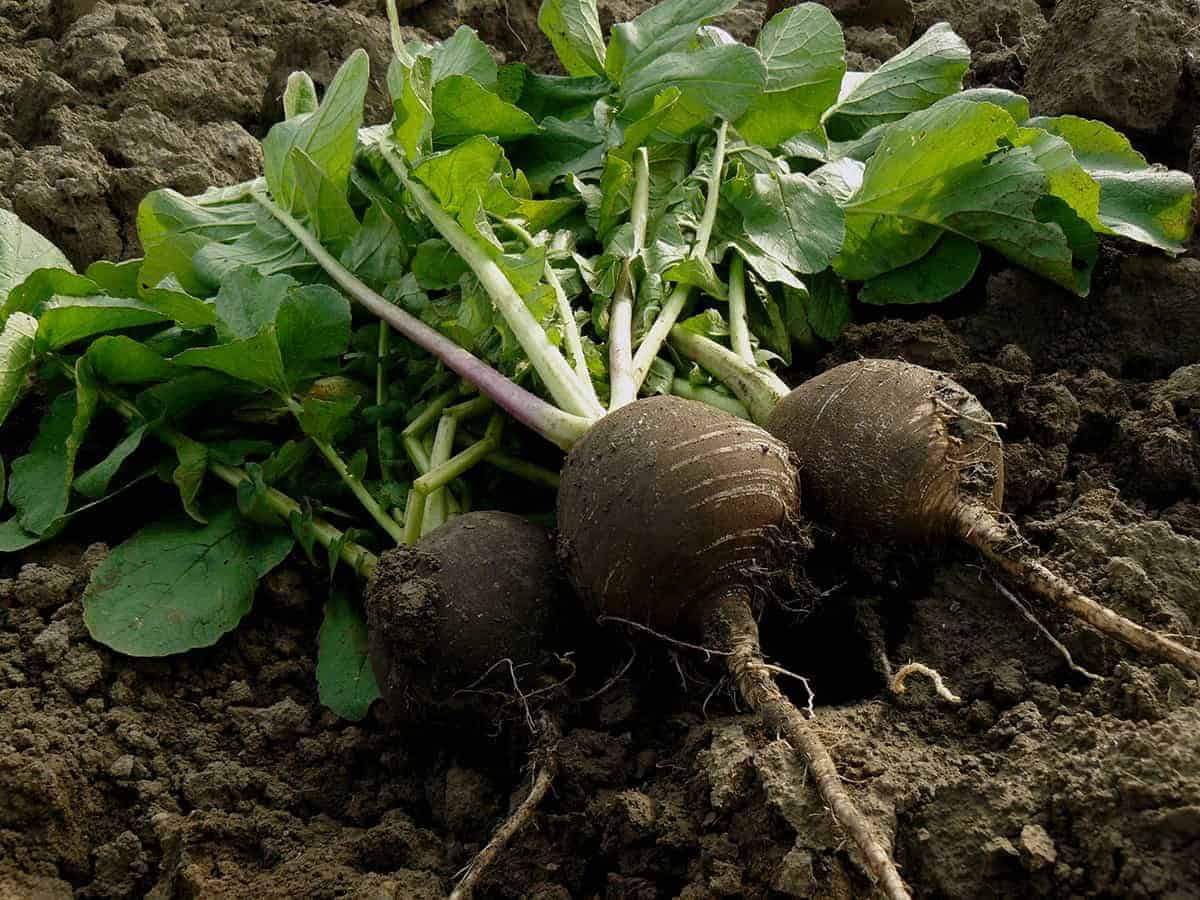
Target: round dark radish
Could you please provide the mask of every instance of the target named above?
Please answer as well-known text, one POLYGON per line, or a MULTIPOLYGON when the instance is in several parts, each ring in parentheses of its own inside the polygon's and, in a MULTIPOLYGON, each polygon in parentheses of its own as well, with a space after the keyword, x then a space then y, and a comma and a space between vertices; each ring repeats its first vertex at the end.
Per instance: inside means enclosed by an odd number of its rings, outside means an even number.
POLYGON ((437 714, 448 718, 479 714, 479 704, 518 690, 513 681, 529 683, 554 649, 564 649, 569 607, 549 531, 520 517, 501 512, 481 511, 454 517, 410 547, 399 546, 382 555, 368 585, 366 600, 370 660, 384 700, 397 718, 418 721, 437 714), (472 690, 490 673, 487 693, 472 690))
POLYGON ((1129 620, 1084 595, 1038 561, 1011 521, 1000 514, 1004 483, 1003 445, 991 416, 975 397, 944 374, 898 360, 864 359, 835 367, 795 388, 776 405, 765 426, 796 454, 810 514, 828 523, 847 539, 902 543, 932 543, 957 537, 977 548, 984 556, 1038 594, 1070 611, 1101 631, 1135 648, 1200 673, 1200 654, 1129 620))
POLYGON ((762 428, 704 404, 675 397, 653 397, 628 404, 602 418, 574 445, 564 464, 558 498, 559 552, 573 587, 592 615, 626 620, 677 639, 698 637, 722 655, 739 691, 772 730, 783 734, 805 758, 825 801, 861 849, 870 869, 890 898, 909 897, 895 866, 867 819, 857 810, 838 777, 832 758, 807 720, 779 690, 761 652, 753 610, 794 573, 809 542, 800 514, 799 480, 789 450, 762 428))

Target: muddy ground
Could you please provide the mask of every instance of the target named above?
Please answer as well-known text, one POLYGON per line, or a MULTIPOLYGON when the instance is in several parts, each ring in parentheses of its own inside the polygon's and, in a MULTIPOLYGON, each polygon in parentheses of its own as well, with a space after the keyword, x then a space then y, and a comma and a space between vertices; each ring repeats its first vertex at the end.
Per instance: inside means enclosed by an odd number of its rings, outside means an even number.
MULTIPOLYGON (((94 522, 0 569, 0 897, 439 897, 528 781, 520 728, 494 737, 392 733, 378 716, 351 726, 319 707, 313 678, 321 577, 296 561, 270 577, 244 625, 213 648, 158 662, 122 659, 89 641, 80 617, 79 590, 113 536, 94 522)), ((1034 603, 1035 625, 966 550, 917 557, 864 546, 846 554, 820 536, 807 573, 820 597, 812 614, 769 611, 766 649, 781 664, 812 679, 819 723, 853 795, 880 825, 916 894, 934 897, 1196 897, 1200 883, 1200 692, 1171 667, 1151 665, 1034 603), (937 668, 965 702, 954 708, 918 681, 900 698, 885 691, 880 650, 894 665, 915 659, 937 668)), ((1091 299, 1074 299, 995 260, 956 301, 882 316, 870 309, 811 370, 859 355, 893 355, 953 372, 1008 428, 1008 508, 1050 561, 1125 615, 1193 641, 1200 630, 1200 263, 1108 244, 1091 299)), ((59 243, 77 263, 138 254, 132 216, 142 193, 165 184, 187 192, 251 176, 260 164, 254 140, 278 117, 282 79, 301 66, 323 84, 352 47, 366 46, 378 63, 387 55, 382 3, 290 0, 158 0, 113 6, 88 0, 0 0, 0 201, 59 243)), ((560 776, 551 796, 484 885, 489 898, 844 897, 868 895, 870 883, 787 747, 737 711, 728 694, 665 651, 612 633, 579 648, 592 662, 577 697, 625 671, 605 692, 566 710, 560 776)), ((1153 160, 1186 167, 1196 123, 1200 17, 1182 0, 827 0, 847 25, 853 65, 870 68, 938 19, 950 19, 976 50, 972 81, 1026 89, 1039 112, 1097 115, 1130 132, 1153 160)), ((441 37, 466 20, 510 58, 548 59, 530 6, 502 0, 435 0, 406 14, 410 25, 441 37)), ((728 21, 735 33, 753 32, 761 12, 753 3, 728 21)), ((609 21, 638 7, 621 0, 603 6, 609 21)))

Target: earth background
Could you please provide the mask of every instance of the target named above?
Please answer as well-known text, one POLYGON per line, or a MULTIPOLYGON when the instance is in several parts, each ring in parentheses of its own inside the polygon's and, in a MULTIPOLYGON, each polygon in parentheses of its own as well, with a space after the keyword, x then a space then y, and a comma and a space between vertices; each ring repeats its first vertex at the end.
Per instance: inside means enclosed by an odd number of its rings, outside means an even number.
MULTIPOLYGON (((323 576, 296 560, 270 575, 244 624, 213 648, 162 661, 116 657, 87 638, 78 597, 90 570, 134 523, 91 519, 49 546, 0 561, 0 897, 438 898, 529 783, 525 735, 396 735, 378 716, 350 725, 319 706, 314 675, 323 576)), ((820 598, 811 614, 769 610, 765 649, 778 663, 811 678, 820 728, 854 797, 884 832, 914 893, 930 897, 1195 897, 1200 886, 1200 691, 1175 669, 1143 660, 1035 603, 1035 616, 1098 681, 1081 675, 965 549, 915 556, 867 546, 840 550, 820 534, 807 572, 820 598), (887 693, 881 651, 896 665, 913 659, 937 668, 964 703, 949 706, 918 678, 901 697, 887 693)), ((1077 299, 991 256, 964 294, 939 306, 856 310, 860 323, 793 373, 797 379, 856 356, 895 356, 952 373, 1007 426, 1007 509, 1052 563, 1120 612, 1170 634, 1200 633, 1200 262, 1106 241, 1091 298, 1077 299)), ((145 192, 165 185, 187 193, 256 176, 262 160, 256 142, 279 117, 286 75, 302 67, 323 87, 354 47, 367 48, 376 74, 367 116, 388 116, 381 80, 390 48, 382 0, 213 0, 106 3, 93 0, 0 0, 0 202, 61 246, 76 265, 139 255, 133 215, 145 192)), ((535 819, 494 867, 481 895, 506 898, 864 897, 871 885, 789 747, 763 731, 693 657, 680 666, 665 647, 610 632, 589 639, 608 689, 565 710, 559 777, 535 819)), ((1151 161, 1187 169, 1200 116, 1200 9, 1182 0, 825 0, 846 26, 851 69, 872 69, 938 20, 949 21, 975 52, 969 81, 1027 92, 1037 113, 1098 117, 1127 132, 1151 161)), ((462 23, 476 27, 501 58, 547 67, 552 56, 529 0, 431 0, 402 14, 412 37, 446 37, 462 23)), ((752 0, 718 24, 747 39, 761 26, 762 3, 752 0)), ((631 17, 648 3, 601 0, 602 24, 631 17)), ((7 432, 4 455, 19 452, 34 416, 7 432)))

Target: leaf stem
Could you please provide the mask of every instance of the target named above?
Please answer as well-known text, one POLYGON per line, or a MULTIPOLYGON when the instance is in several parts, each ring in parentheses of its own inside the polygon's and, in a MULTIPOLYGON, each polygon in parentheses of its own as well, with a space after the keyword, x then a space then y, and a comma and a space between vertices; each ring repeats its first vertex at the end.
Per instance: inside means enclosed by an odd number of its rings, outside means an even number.
POLYGON ((730 337, 733 351, 749 364, 756 365, 750 337, 745 287, 744 261, 740 254, 735 252, 730 263, 728 312, 730 325, 730 337))
MULTIPOLYGON (((544 276, 555 294, 558 315, 563 324, 564 342, 571 356, 577 377, 593 399, 599 404, 599 400, 589 372, 582 340, 572 307, 561 282, 547 257, 544 266, 544 276)), ((500 220, 530 248, 536 245, 534 238, 520 223, 510 219, 500 220)))
POLYGON ((735 398, 706 387, 693 385, 685 379, 675 378, 672 382, 671 391, 674 395, 705 403, 725 411, 740 418, 749 419, 750 415, 745 405, 735 398))
MULTIPOLYGON (((335 472, 351 491, 362 506, 381 528, 399 544, 404 542, 404 530, 396 521, 372 496, 361 479, 354 475, 332 444, 322 438, 309 434, 308 438, 325 458, 335 472)), ((303 414, 303 407, 291 396, 283 398, 299 422, 303 414)))
MULTIPOLYGON (((439 422, 432 449, 429 456, 431 472, 435 471, 450 461, 453 450, 454 435, 458 425, 458 417, 450 414, 444 414, 439 422)), ((438 486, 428 492, 425 503, 421 532, 422 537, 446 521, 446 492, 444 487, 438 486)))
MULTIPOLYGON (((640 388, 646 377, 653 361, 657 356, 691 295, 692 286, 679 283, 665 301, 655 320, 647 331, 634 357, 634 377, 636 386, 640 388)), ((719 199, 725 158, 728 123, 723 119, 717 130, 707 187, 706 204, 691 253, 693 258, 702 258, 706 256, 719 205, 719 199)))
POLYGON ((439 489, 461 475, 486 458, 498 447, 503 428, 503 417, 494 413, 483 438, 477 441, 439 465, 433 466, 413 482, 413 489, 425 493, 430 493, 439 489))
POLYGON ((633 244, 629 256, 623 262, 618 284, 611 303, 609 331, 610 369, 610 413, 636 400, 640 384, 635 378, 632 325, 634 298, 637 289, 634 281, 633 262, 643 251, 648 217, 649 185, 648 153, 646 147, 639 147, 635 156, 635 184, 630 216, 633 230, 633 244))
MULTIPOLYGON (((386 322, 380 321, 377 354, 375 395, 376 407, 383 407, 387 400, 388 389, 387 378, 387 360, 390 350, 390 329, 386 322)), ((378 459, 380 474, 383 479, 388 479, 390 474, 385 459, 385 441, 386 427, 381 417, 376 426, 376 439, 378 459)))
POLYGON ((698 363, 724 383, 747 407, 751 420, 760 425, 764 423, 779 401, 790 392, 783 381, 767 369, 748 363, 738 355, 709 338, 676 325, 670 332, 671 343, 680 353, 698 363))
POLYGON ((427 188, 410 178, 403 163, 389 147, 382 150, 384 157, 424 215, 467 264, 492 299, 552 397, 564 412, 595 420, 604 414, 603 408, 584 391, 562 354, 553 346, 541 325, 536 321, 523 300, 499 266, 440 204, 427 188))
POLYGON ((592 425, 592 419, 567 413, 521 387, 438 332, 375 292, 340 264, 300 222, 276 204, 259 188, 252 191, 253 198, 288 230, 332 279, 355 300, 406 338, 443 362, 449 368, 489 396, 517 420, 556 445, 567 449, 592 425))
MULTIPOLYGON (((375 555, 360 544, 346 539, 344 532, 322 519, 314 517, 311 522, 315 539, 326 548, 338 545, 340 558, 364 579, 371 575, 378 561, 375 555)), ((98 395, 103 402, 128 421, 146 422, 149 431, 165 444, 174 449, 191 439, 174 429, 148 420, 137 407, 124 398, 108 389, 101 387, 98 395)), ((291 515, 303 513, 300 505, 289 496, 269 486, 263 500, 285 527, 290 527, 291 515)), ((214 460, 209 454, 208 468, 216 477, 235 489, 242 483, 251 481, 250 477, 243 469, 214 460)), ((51 357, 73 381, 74 369, 57 357, 51 357)))

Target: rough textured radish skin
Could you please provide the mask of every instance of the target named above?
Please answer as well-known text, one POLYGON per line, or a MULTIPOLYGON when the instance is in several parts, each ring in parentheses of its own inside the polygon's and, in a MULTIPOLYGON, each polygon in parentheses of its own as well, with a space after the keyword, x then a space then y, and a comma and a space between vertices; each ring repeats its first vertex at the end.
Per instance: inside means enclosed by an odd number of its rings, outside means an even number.
POLYGON ((788 450, 762 428, 701 403, 674 397, 652 397, 627 405, 603 418, 575 445, 564 464, 558 499, 559 553, 571 583, 588 613, 626 618, 670 634, 699 634, 709 609, 724 596, 735 591, 748 598, 764 595, 778 579, 794 574, 799 554, 809 546, 801 521, 798 479, 788 450))
MULTIPOLYGON (((368 585, 366 607, 371 663, 387 707, 400 719, 422 719, 437 709, 446 714, 469 713, 476 694, 457 694, 503 660, 510 660, 522 680, 534 676, 531 668, 567 639, 566 586, 557 563, 552 535, 540 526, 504 512, 478 511, 453 518, 411 547, 398 547, 383 554, 368 585)), ((495 681, 484 686, 513 691, 509 669, 503 662, 495 681)))
POLYGON ((1003 499, 1003 446, 987 411, 974 396, 941 373, 898 360, 866 359, 840 365, 798 386, 778 404, 765 425, 796 454, 809 513, 833 525, 842 535, 896 542, 936 542, 955 535, 958 511, 963 503, 972 503, 996 513, 1003 499))

